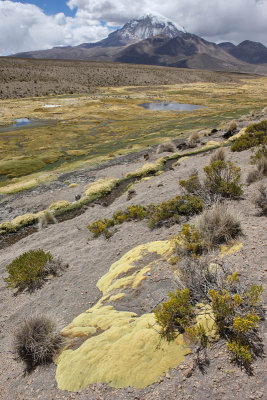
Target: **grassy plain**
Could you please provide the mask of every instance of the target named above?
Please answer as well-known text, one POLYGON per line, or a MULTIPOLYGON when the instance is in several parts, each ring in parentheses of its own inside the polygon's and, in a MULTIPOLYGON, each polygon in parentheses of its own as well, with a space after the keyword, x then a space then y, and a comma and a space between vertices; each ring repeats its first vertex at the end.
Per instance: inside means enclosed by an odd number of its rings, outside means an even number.
POLYGON ((127 153, 177 137, 183 134, 187 135, 191 132, 223 124, 252 110, 258 110, 266 106, 267 78, 263 77, 245 77, 235 82, 212 83, 202 82, 177 84, 171 85, 98 88, 96 95, 73 95, 1 100, 0 125, 6 126, 13 123, 15 118, 26 118, 51 121, 45 126, 21 128, 16 130, 0 131, 0 192, 16 191, 16 187, 32 187, 41 182, 54 179, 59 173, 106 160, 114 155, 127 153), (161 111, 163 112, 146 110, 139 106, 143 102, 167 101, 202 105, 206 107, 190 112, 161 111), (61 107, 44 108, 43 105, 57 105, 61 107))

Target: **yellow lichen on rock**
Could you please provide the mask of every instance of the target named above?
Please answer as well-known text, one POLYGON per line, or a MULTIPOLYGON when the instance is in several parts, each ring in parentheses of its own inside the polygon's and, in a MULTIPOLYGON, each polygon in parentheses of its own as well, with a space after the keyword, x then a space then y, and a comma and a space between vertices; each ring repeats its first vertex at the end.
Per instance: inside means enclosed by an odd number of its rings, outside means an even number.
POLYGON ((138 260, 142 259, 145 253, 156 253, 161 256, 168 253, 172 252, 172 247, 169 241, 158 241, 145 244, 141 245, 135 248, 127 253, 118 261, 111 265, 109 272, 100 279, 97 284, 98 289, 104 294, 114 289, 122 288, 128 286, 136 287, 136 282, 140 281, 140 275, 144 276, 145 273, 149 271, 150 267, 149 266, 145 266, 132 274, 119 278, 120 275, 128 273, 130 270, 135 268, 135 264, 138 260))
POLYGON ((138 388, 143 388, 157 381, 160 376, 164 374, 171 368, 176 366, 184 360, 184 356, 190 351, 183 344, 182 336, 180 335, 173 343, 162 342, 160 348, 157 348, 159 341, 159 335, 152 326, 155 323, 153 314, 145 314, 140 317, 130 319, 126 317, 123 324, 117 326, 115 317, 113 321, 112 327, 104 332, 87 340, 75 351, 67 350, 62 353, 57 362, 58 366, 56 376, 59 388, 63 390, 76 391, 87 387, 92 383, 99 382, 108 383, 113 387, 121 387, 132 386, 138 388))
POLYGON ((223 258, 225 256, 233 254, 238 252, 242 250, 243 246, 243 244, 241 243, 236 243, 233 245, 222 245, 220 248, 220 256, 223 258))
POLYGON ((124 292, 110 295, 110 292, 118 287, 136 287, 145 277, 145 273, 153 266, 153 262, 145 266, 136 267, 136 263, 149 254, 168 258, 173 249, 170 241, 158 241, 139 246, 129 252, 111 266, 110 271, 100 279, 97 285, 104 295, 94 306, 74 319, 62 332, 65 336, 73 338, 89 336, 78 349, 74 350, 69 349, 62 352, 57 361, 57 370, 56 377, 59 388, 63 390, 76 391, 88 387, 91 383, 100 382, 105 382, 115 387, 133 386, 137 388, 143 388, 155 382, 171 368, 175 367, 184 360, 184 356, 190 351, 183 342, 182 334, 172 343, 162 342, 159 348, 159 336, 155 326, 154 314, 150 313, 139 316, 132 312, 115 310, 108 302, 117 300, 125 296, 124 292), (122 274, 130 276, 120 278, 122 274), (119 284, 115 284, 118 279, 119 284))

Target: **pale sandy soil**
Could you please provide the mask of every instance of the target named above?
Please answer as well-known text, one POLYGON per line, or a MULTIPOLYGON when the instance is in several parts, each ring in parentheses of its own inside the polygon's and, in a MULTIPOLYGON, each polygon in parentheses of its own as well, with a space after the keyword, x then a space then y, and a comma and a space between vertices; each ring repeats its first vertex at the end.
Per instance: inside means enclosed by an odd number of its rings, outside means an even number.
MULTIPOLYGON (((110 265, 128 251, 140 244, 155 240, 164 240, 179 231, 180 225, 150 231, 145 221, 125 223, 117 227, 114 235, 108 241, 102 237, 88 241, 89 234, 87 224, 99 218, 110 217, 117 209, 124 209, 131 204, 145 204, 162 202, 180 193, 178 181, 188 177, 192 169, 202 170, 209 162, 211 152, 191 157, 172 170, 138 183, 134 187, 137 195, 128 202, 126 193, 119 197, 108 208, 97 205, 90 207, 81 215, 73 219, 53 225, 22 239, 13 245, 0 251, 0 277, 6 277, 5 266, 21 253, 32 249, 43 248, 68 263, 69 267, 63 275, 48 281, 43 287, 32 294, 24 292, 14 297, 15 291, 6 289, 3 280, 0 278, 0 382, 0 398, 7 400, 53 399, 108 400, 118 399, 122 400, 191 399, 198 400, 213 399, 228 400, 263 399, 265 390, 264 359, 258 359, 255 363, 254 376, 249 376, 231 363, 225 348, 220 341, 209 350, 210 358, 210 366, 204 374, 198 370, 194 371, 191 377, 187 377, 183 366, 177 367, 156 383, 142 390, 131 388, 115 389, 103 384, 96 384, 76 394, 58 390, 55 379, 56 365, 39 367, 30 375, 23 376, 23 365, 15 360, 12 351, 12 337, 14 330, 21 322, 25 316, 35 314, 49 314, 55 317, 62 328, 71 322, 73 318, 87 309, 99 299, 100 293, 96 286, 98 279, 109 270, 110 265)), ((248 187, 244 185, 244 197, 239 201, 231 202, 230 206, 239 216, 244 234, 240 240, 244 246, 240 252, 226 257, 226 261, 231 263, 235 269, 239 270, 245 279, 266 285, 266 218, 257 216, 257 211, 251 201, 259 183, 254 183, 248 187)), ((113 166, 85 175, 82 182, 74 189, 56 186, 45 192, 32 192, 12 197, 9 206, 21 210, 35 210, 41 206, 47 206, 52 201, 65 199, 73 202, 76 193, 80 193, 90 181, 103 177, 122 177, 127 172, 137 169, 145 160, 136 161, 113 166)), ((227 158, 241 167, 243 182, 250 168, 249 162, 251 152, 232 153, 226 148, 227 158)), ((192 357, 188 356, 183 364, 190 365, 192 357)), ((146 304, 147 308, 153 309, 152 305, 146 304)), ((150 159, 159 157, 153 154, 150 159)))

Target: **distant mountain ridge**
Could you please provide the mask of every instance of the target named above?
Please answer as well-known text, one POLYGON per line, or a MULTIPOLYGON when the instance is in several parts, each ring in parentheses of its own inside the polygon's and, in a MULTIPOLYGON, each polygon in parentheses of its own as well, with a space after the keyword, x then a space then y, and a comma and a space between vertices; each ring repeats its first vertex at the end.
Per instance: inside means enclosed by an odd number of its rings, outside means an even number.
POLYGON ((176 67, 205 69, 227 71, 247 72, 252 73, 267 74, 267 49, 263 44, 249 41, 245 41, 236 46, 229 42, 218 44, 207 41, 196 35, 186 32, 182 26, 176 24, 162 16, 149 14, 129 21, 120 29, 111 33, 107 38, 95 43, 84 43, 77 46, 55 47, 48 50, 26 52, 13 55, 17 57, 29 58, 72 59, 99 61, 108 61, 169 66, 176 67))

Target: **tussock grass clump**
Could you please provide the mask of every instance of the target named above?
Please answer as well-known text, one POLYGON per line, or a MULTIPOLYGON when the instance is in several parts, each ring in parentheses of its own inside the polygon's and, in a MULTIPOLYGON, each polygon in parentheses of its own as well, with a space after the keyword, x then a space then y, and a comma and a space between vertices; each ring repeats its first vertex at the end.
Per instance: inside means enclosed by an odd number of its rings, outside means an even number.
POLYGON ((206 209, 200 216, 198 216, 195 222, 195 226, 199 233, 202 241, 202 246, 209 251, 222 243, 226 243, 235 238, 242 232, 240 223, 237 217, 229 211, 229 209, 225 204, 215 203, 210 209, 206 209))
POLYGON ((175 239, 176 248, 179 255, 189 255, 198 256, 215 248, 222 243, 226 243, 235 238, 242 232, 239 220, 230 212, 227 206, 223 204, 216 203, 210 208, 205 210, 202 214, 197 217, 194 225, 184 224, 181 230, 175 239))
POLYGON ((51 362, 54 357, 63 344, 63 338, 57 331, 56 323, 50 318, 45 316, 39 317, 29 317, 24 323, 15 333, 14 342, 14 348, 16 353, 21 360, 25 362, 27 371, 29 371, 36 367, 37 365, 44 364, 51 362))
POLYGON ((167 143, 163 143, 158 146, 157 150, 157 154, 159 154, 165 152, 171 152, 173 153, 177 151, 177 149, 176 145, 172 142, 165 142, 167 143))
POLYGON ((259 180, 262 179, 267 176, 267 157, 261 157, 256 160, 256 169, 253 170, 248 173, 247 178, 247 184, 250 184, 259 180))
POLYGON ((200 141, 200 134, 196 132, 192 134, 191 134, 187 140, 187 143, 188 147, 193 148, 197 146, 197 145, 200 141))
POLYGON ((232 132, 236 130, 237 128, 237 122, 234 120, 233 120, 229 123, 228 130, 232 132))
POLYGON ((25 289, 32 291, 37 288, 42 286, 43 283, 46 276, 51 275, 59 275, 67 266, 67 264, 63 264, 60 260, 54 260, 50 252, 45 252, 41 249, 36 250, 31 250, 22 254, 11 262, 6 268, 9 275, 7 278, 4 278, 8 288, 18 288, 19 291, 23 291, 25 289))
POLYGON ((260 209, 260 214, 266 216, 267 216, 267 187, 266 187, 263 185, 261 185, 258 189, 257 193, 256 194, 253 199, 253 201, 256 207, 260 209))
POLYGON ((223 148, 218 148, 220 149, 217 149, 215 153, 211 156, 210 161, 210 163, 212 163, 216 161, 225 161, 225 152, 223 148))
POLYGON ((242 135, 235 140, 231 146, 231 151, 242 151, 256 146, 263 145, 267 143, 267 120, 265 120, 258 123, 251 125, 246 129, 246 133, 242 135))

